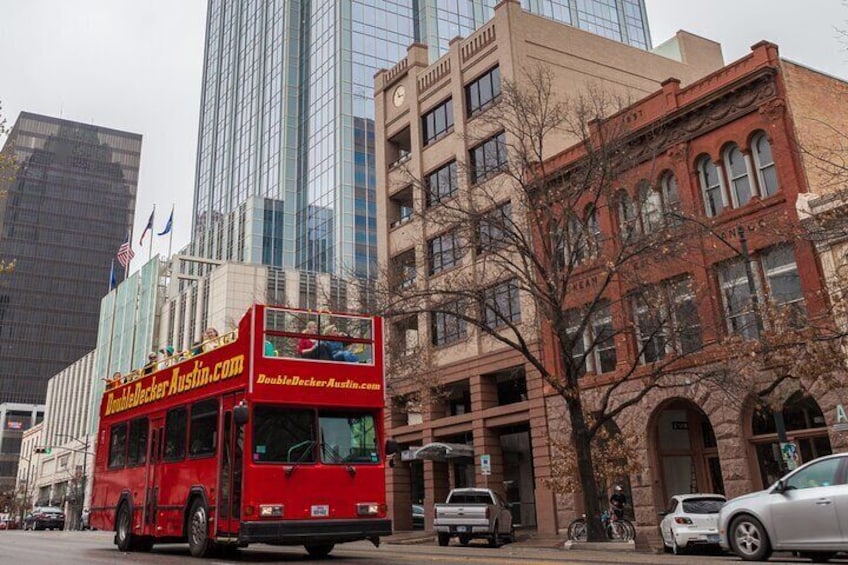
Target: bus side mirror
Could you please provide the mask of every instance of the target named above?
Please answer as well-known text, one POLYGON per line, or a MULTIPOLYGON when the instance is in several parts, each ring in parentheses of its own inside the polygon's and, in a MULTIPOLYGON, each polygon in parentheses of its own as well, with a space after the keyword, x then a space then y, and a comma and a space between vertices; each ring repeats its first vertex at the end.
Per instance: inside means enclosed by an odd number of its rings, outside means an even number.
POLYGON ((233 418, 236 425, 241 426, 245 425, 248 422, 249 416, 248 406, 238 405, 233 408, 233 418))
POLYGON ((393 455, 399 451, 399 446, 396 440, 390 438, 386 440, 385 447, 385 452, 387 456, 393 455))

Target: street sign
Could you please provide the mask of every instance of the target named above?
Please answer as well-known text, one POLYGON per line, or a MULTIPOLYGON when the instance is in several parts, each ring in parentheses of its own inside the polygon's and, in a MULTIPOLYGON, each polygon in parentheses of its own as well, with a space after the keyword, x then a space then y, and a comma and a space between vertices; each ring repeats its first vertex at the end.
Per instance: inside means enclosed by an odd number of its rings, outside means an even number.
POLYGON ((480 456, 480 460, 481 474, 486 476, 491 474, 491 456, 488 454, 484 454, 480 456))

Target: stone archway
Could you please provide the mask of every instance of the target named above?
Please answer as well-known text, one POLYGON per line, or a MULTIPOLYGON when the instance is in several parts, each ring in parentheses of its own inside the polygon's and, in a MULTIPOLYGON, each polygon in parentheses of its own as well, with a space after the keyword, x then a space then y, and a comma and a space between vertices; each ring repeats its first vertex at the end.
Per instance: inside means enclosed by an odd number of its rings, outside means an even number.
POLYGON ((654 462, 658 484, 658 493, 663 501, 667 501, 672 495, 696 492, 704 492, 724 494, 725 491, 716 437, 708 416, 693 401, 682 398, 672 398, 659 405, 652 414, 649 429, 651 437, 651 458, 654 462))

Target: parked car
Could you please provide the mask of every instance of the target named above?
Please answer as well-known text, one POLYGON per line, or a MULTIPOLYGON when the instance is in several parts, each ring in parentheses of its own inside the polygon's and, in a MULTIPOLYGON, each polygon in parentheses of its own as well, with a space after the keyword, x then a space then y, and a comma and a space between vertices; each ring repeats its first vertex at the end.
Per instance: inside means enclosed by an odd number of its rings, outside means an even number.
POLYGON ((726 502, 726 498, 718 494, 685 494, 672 496, 667 511, 659 513, 662 517, 659 527, 664 546, 675 554, 679 554, 693 546, 719 546, 718 517, 719 511, 726 502))
POLYGON ((8 530, 17 529, 17 523, 14 519, 10 518, 4 518, 0 520, 0 530, 8 530))
POLYGON ((419 504, 412 504, 412 529, 425 529, 425 513, 424 506, 419 504))
POLYGON ((817 458, 787 474, 767 489, 732 499, 721 510, 719 516, 719 529, 721 546, 734 552, 746 560, 767 560, 773 550, 792 551, 818 562, 825 562, 838 552, 848 551, 848 488, 848 452, 817 458))
POLYGON ((488 540, 490 547, 497 547, 501 541, 513 542, 515 538, 511 512, 501 497, 490 489, 468 488, 452 489, 444 504, 436 504, 434 510, 434 529, 437 533, 439 546, 448 546, 451 537, 457 536, 461 544, 466 545, 474 538, 484 538, 488 540))
POLYGON ((43 507, 34 507, 32 511, 25 516, 22 529, 27 530, 54 529, 64 529, 65 521, 65 514, 59 507, 45 506, 43 507))

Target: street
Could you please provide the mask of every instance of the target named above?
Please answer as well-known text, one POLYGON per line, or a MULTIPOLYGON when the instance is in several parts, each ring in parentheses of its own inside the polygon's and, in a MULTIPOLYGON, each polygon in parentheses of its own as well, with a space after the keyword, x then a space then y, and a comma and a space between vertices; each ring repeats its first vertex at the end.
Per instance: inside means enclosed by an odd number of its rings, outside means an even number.
MULTIPOLYGON (((480 545, 439 547, 433 544, 411 544, 407 545, 385 544, 377 549, 365 541, 338 546, 327 560, 311 560, 301 547, 277 547, 258 545, 241 550, 234 557, 206 559, 206 563, 217 565, 227 563, 302 563, 319 562, 385 565, 439 563, 448 564, 459 563, 493 565, 512 563, 535 564, 575 563, 606 564, 682 564, 709 565, 741 562, 737 557, 726 555, 704 555, 700 554, 679 556, 627 552, 569 551, 523 547, 520 543, 493 549, 480 545)), ((194 562, 185 544, 156 546, 151 553, 120 553, 112 543, 112 534, 108 532, 70 532, 48 531, 40 532, 0 531, 0 564, 13 563, 21 565, 54 565, 58 563, 72 565, 88 565, 126 563, 165 564, 194 562)), ((795 560, 788 554, 777 554, 769 562, 776 563, 809 562, 804 560, 795 560)), ((848 558, 834 561, 848 564, 848 558)))

